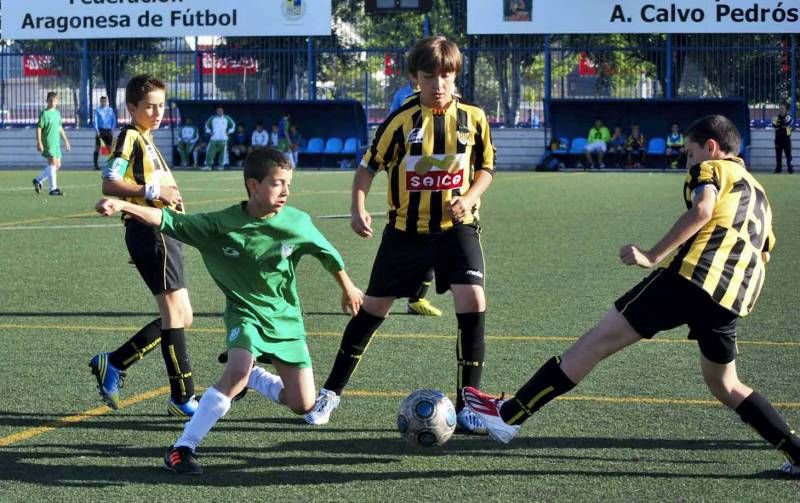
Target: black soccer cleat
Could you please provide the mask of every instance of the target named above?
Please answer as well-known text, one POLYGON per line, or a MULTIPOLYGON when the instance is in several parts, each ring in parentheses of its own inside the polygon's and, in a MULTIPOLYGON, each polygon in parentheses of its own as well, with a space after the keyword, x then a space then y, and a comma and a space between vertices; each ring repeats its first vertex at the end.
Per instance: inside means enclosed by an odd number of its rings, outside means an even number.
POLYGON ((37 195, 41 193, 43 187, 42 183, 35 178, 32 181, 35 192, 37 195))
POLYGON ((202 467, 198 464, 196 454, 188 447, 182 446, 178 447, 170 446, 167 450, 164 457, 164 467, 168 470, 180 474, 198 475, 203 473, 202 467))
POLYGON ((55 189, 51 190, 50 189, 49 194, 51 196, 62 196, 65 194, 58 188, 55 189))

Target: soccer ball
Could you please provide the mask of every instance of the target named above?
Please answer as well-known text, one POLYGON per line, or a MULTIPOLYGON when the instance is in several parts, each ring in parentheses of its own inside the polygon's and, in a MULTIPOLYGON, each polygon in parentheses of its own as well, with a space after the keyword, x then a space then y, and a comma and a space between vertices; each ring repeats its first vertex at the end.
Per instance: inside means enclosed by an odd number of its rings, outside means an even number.
POLYGON ((456 424, 456 413, 453 404, 445 394, 437 390, 421 389, 413 392, 401 402, 397 420, 397 426, 399 431, 408 444, 413 446, 430 447, 443 445, 453 434, 456 424))

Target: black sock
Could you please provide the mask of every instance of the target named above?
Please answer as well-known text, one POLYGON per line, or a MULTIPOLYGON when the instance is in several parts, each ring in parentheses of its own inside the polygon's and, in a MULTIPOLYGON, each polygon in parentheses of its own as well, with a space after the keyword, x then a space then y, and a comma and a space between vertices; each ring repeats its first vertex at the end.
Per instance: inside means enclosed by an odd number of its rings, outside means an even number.
POLYGON ((502 419, 508 424, 517 425, 521 424, 548 402, 557 397, 571 390, 575 385, 560 368, 560 357, 556 356, 547 361, 524 386, 517 391, 514 397, 503 404, 500 411, 502 419))
POLYGON ((140 360, 146 354, 157 346, 161 340, 161 319, 159 318, 146 325, 125 343, 109 355, 109 360, 112 365, 120 370, 124 370, 128 368, 134 363, 140 360))
POLYGON ((785 420, 769 402, 766 398, 754 391, 734 410, 743 421, 750 426, 771 445, 783 453, 792 464, 800 466, 800 439, 789 427, 785 420))
POLYGON ((171 396, 174 402, 180 404, 184 403, 195 394, 190 361, 186 346, 184 328, 162 329, 162 341, 161 348, 168 375, 171 391, 171 396))
POLYGON ((429 269, 426 274, 425 280, 421 283, 414 296, 408 299, 410 303, 418 302, 421 299, 425 298, 434 278, 434 269, 429 269))
POLYGON ((97 168, 98 166, 98 153, 96 150, 93 154, 93 159, 94 167, 97 168))
POLYGON ((457 354, 457 371, 456 410, 460 411, 464 406, 462 394, 462 388, 466 386, 479 387, 484 364, 485 348, 484 330, 485 320, 485 312, 477 313, 457 313, 458 329, 456 350, 457 354))
POLYGON ((384 320, 383 318, 369 314, 362 308, 355 317, 351 319, 345 329, 333 367, 323 387, 340 395, 355 370, 373 335, 384 320))

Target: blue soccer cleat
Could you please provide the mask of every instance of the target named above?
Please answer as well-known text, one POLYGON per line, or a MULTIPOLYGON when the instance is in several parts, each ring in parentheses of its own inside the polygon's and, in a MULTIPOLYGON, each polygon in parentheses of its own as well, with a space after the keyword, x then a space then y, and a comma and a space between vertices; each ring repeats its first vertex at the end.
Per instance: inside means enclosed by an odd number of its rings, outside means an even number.
POLYGON ((119 410, 119 390, 123 385, 123 379, 127 374, 113 366, 109 361, 109 353, 101 353, 94 356, 90 361, 89 365, 97 381, 97 388, 103 401, 111 408, 115 410, 119 410))
POLYGON ((167 411, 168 415, 176 417, 192 417, 200 404, 193 394, 186 402, 179 404, 175 402, 172 398, 169 399, 167 407, 167 411))

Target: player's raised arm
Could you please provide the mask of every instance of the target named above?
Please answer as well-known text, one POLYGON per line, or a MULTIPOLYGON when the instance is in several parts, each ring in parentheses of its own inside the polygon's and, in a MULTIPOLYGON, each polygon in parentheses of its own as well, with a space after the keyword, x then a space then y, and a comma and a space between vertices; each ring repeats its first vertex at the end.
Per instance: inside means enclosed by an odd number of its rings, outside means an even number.
POLYGON ((619 255, 622 262, 628 265, 636 265, 646 268, 653 267, 663 260, 674 250, 685 242, 695 234, 711 219, 716 199, 716 192, 712 186, 704 186, 699 188, 693 201, 692 207, 682 214, 664 237, 648 251, 643 250, 635 244, 624 245, 620 250, 619 255))
POLYGON ((123 200, 110 198, 103 198, 96 204, 95 208, 97 212, 104 216, 112 216, 119 212, 125 212, 145 224, 156 227, 160 227, 162 220, 162 210, 154 208, 133 204, 123 200))

